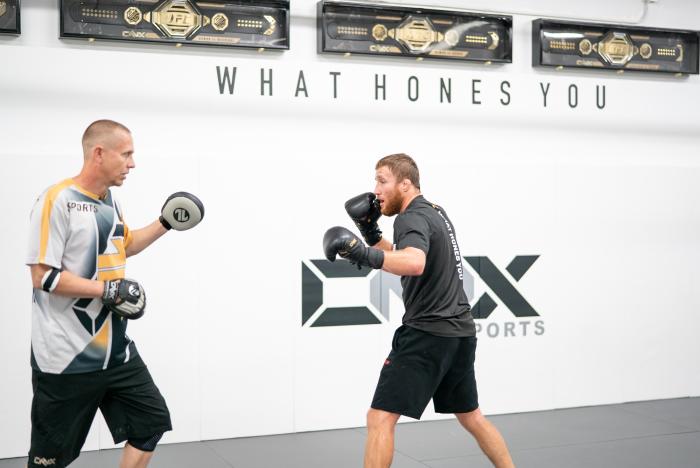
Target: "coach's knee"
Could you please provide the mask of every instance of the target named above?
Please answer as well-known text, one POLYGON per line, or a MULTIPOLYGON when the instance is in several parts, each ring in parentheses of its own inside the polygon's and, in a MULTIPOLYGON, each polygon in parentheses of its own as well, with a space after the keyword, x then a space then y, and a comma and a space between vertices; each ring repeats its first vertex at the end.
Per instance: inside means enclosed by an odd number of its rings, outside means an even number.
POLYGON ((163 433, 159 433, 150 437, 144 438, 132 438, 128 439, 128 444, 137 449, 146 452, 152 452, 155 450, 156 446, 163 435, 163 433))
POLYGON ((456 413, 455 415, 463 427, 472 433, 480 428, 486 421, 486 419, 481 412, 479 408, 467 413, 456 413))

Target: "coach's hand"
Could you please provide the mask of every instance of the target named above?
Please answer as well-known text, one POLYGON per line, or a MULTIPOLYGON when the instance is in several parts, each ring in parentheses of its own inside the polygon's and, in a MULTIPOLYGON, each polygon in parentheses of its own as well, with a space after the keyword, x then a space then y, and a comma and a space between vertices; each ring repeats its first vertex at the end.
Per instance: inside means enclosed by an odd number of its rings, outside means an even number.
POLYGON ((359 266, 368 266, 375 269, 381 269, 384 261, 384 253, 382 250, 368 247, 356 236, 346 228, 337 226, 329 229, 325 234, 323 241, 323 247, 326 258, 330 261, 335 261, 336 254, 359 266))
POLYGON ((345 209, 360 231, 366 242, 371 246, 376 244, 382 239, 382 232, 379 228, 377 222, 381 215, 381 211, 380 204, 374 193, 368 192, 352 198, 345 203, 345 209))
POLYGON ((128 319, 137 319, 143 316, 145 311, 146 301, 145 293, 140 284, 133 280, 126 279, 106 281, 102 298, 103 304, 111 311, 119 315, 128 319))
POLYGON ((176 192, 169 196, 163 206, 161 211, 160 222, 167 230, 173 229, 180 231, 188 230, 197 225, 204 218, 204 207, 201 201, 195 196, 187 192, 176 192))

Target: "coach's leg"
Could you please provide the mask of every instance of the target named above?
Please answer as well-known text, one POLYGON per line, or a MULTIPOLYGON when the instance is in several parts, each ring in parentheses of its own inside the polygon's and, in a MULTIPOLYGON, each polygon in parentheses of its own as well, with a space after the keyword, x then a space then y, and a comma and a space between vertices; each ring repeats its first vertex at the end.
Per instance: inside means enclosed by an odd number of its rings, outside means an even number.
POLYGON ((162 432, 148 438, 138 439, 133 438, 128 440, 124 448, 120 468, 145 468, 148 464, 152 456, 157 444, 163 435, 162 432))
POLYGON ((479 408, 468 413, 456 413, 455 415, 463 427, 469 431, 474 436, 485 455, 489 458, 496 468, 513 468, 514 465, 506 444, 498 429, 484 417, 479 408))
POLYGON ((368 432, 366 444, 364 463, 364 468, 387 468, 391 465, 394 449, 394 430, 400 415, 377 409, 370 409, 367 414, 367 426, 368 432))
POLYGON ((134 447, 127 442, 124 447, 120 464, 120 468, 146 468, 153 455, 153 451, 150 452, 141 450, 134 447))

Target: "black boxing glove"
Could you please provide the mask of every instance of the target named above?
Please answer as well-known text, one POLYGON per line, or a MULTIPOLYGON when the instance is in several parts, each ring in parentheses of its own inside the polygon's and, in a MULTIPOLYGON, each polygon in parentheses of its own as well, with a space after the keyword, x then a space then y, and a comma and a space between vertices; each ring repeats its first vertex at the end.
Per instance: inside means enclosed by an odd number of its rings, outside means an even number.
POLYGON ((162 208, 159 220, 164 227, 169 230, 174 229, 180 231, 188 230, 197 225, 203 219, 204 213, 204 207, 201 201, 195 196, 187 192, 176 192, 168 197, 162 208))
POLYGON ((371 246, 376 244, 382 239, 382 232, 379 228, 377 222, 381 215, 381 211, 380 204, 374 193, 368 192, 352 198, 345 203, 345 209, 359 230, 366 242, 371 246))
POLYGON ((384 261, 384 252, 379 249, 368 247, 355 235, 349 230, 343 227, 336 226, 328 230, 325 234, 323 240, 323 247, 326 258, 330 261, 335 261, 337 254, 353 263, 359 266, 368 266, 374 269, 381 269, 384 261))
POLYGON ((133 280, 125 279, 117 280, 105 281, 102 299, 104 305, 112 312, 125 318, 134 320, 142 317, 145 311, 146 301, 145 292, 139 283, 133 280))

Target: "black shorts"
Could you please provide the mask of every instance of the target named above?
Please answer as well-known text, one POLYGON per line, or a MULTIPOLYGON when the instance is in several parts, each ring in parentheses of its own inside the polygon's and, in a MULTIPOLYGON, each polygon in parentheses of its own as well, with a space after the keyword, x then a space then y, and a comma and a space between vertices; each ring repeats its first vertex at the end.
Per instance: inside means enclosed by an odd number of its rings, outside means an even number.
POLYGON ((100 409, 116 443, 131 439, 146 438, 172 429, 169 411, 163 398, 141 358, 137 356, 127 363, 108 370, 77 374, 51 374, 33 371, 32 380, 34 394, 32 402, 31 415, 32 427, 28 466, 59 468, 66 466, 77 458, 84 443, 98 408, 100 409))
POLYGON ((420 417, 432 397, 436 413, 461 413, 470 412, 478 408, 478 397, 474 369, 476 337, 440 337, 403 325, 396 330, 392 343, 392 350, 384 364, 371 406, 373 408, 403 415, 416 419, 420 417))

